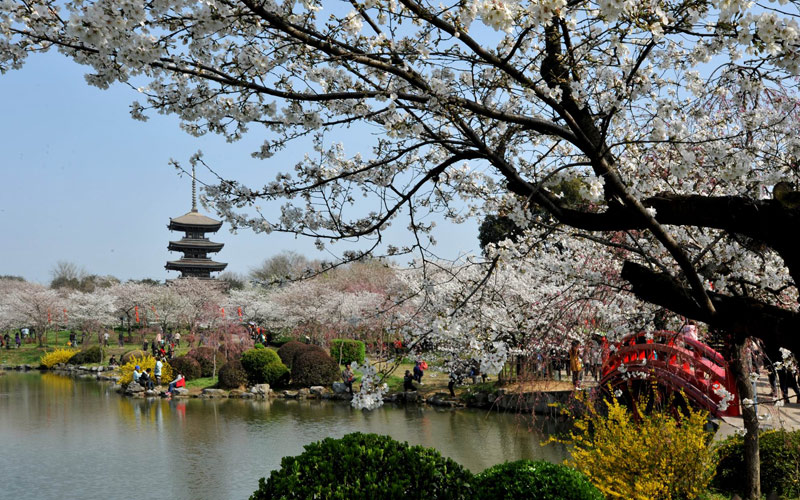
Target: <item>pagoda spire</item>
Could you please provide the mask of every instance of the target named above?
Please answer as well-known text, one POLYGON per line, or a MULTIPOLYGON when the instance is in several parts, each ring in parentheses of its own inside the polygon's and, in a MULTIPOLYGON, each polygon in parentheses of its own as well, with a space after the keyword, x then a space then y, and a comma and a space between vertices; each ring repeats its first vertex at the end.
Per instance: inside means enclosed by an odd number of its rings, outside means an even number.
POLYGON ((191 212, 197 212, 196 197, 196 184, 195 165, 192 165, 192 205, 191 212))

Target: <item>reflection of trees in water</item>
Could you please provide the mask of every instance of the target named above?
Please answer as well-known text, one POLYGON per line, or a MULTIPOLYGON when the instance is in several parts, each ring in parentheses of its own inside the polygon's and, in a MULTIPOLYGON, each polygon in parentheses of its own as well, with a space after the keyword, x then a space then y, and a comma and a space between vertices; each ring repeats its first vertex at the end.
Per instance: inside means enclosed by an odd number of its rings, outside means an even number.
POLYGON ((75 385, 75 381, 72 377, 50 373, 41 373, 41 383, 42 387, 47 393, 51 393, 55 395, 62 396, 67 395, 72 396, 75 385))

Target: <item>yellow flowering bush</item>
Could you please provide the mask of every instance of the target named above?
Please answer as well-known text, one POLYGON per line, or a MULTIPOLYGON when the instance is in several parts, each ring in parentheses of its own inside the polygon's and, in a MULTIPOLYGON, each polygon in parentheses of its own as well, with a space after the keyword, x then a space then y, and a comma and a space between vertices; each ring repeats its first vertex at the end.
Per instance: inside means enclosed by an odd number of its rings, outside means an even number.
POLYGON ((59 348, 54 351, 47 353, 41 357, 40 362, 41 364, 49 369, 58 364, 62 363, 66 363, 76 354, 77 350, 71 349, 63 349, 59 348))
MULTIPOLYGON (((590 404, 586 414, 576 421, 571 437, 572 448, 570 465, 587 475, 591 482, 609 499, 661 500, 678 499, 694 499, 704 492, 714 475, 716 468, 715 451, 709 446, 710 436, 704 429, 707 416, 706 412, 692 409, 674 411, 674 415, 666 409, 656 409, 635 419, 631 411, 615 400, 607 402, 608 414, 604 417, 590 404)), ((647 408, 647 401, 639 399, 637 408, 647 408)))
MULTIPOLYGON (((156 359, 148 354, 142 357, 133 356, 128 362, 120 367, 120 378, 119 383, 122 385, 128 385, 133 379, 133 371, 138 364, 143 372, 149 367, 155 384, 155 377, 154 375, 156 359)), ((166 384, 173 380, 173 372, 171 367, 168 362, 164 362, 162 368, 162 374, 161 376, 162 384, 166 384)))

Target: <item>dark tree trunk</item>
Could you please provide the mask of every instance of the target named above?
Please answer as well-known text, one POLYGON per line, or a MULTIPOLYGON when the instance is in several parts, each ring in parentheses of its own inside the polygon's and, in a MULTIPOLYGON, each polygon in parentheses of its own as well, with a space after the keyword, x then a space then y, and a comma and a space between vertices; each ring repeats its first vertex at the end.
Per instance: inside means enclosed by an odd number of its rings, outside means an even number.
MULTIPOLYGON (((757 500, 761 499, 760 482, 759 427, 758 417, 754 405, 741 405, 745 429, 744 446, 745 470, 741 472, 745 475, 745 489, 743 493, 746 500, 757 500)), ((735 377, 740 400, 749 399, 755 402, 757 395, 749 378, 750 372, 749 354, 744 343, 736 343, 732 350, 733 354, 730 367, 735 377)))

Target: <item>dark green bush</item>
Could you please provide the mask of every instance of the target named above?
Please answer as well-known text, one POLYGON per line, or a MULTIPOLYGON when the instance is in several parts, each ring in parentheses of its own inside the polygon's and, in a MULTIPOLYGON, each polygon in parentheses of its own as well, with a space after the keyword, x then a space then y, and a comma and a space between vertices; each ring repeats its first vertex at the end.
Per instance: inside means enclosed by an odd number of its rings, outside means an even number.
POLYGON ((300 352, 304 352, 310 349, 315 349, 320 350, 320 347, 304 343, 294 340, 288 342, 279 348, 277 352, 282 362, 291 370, 295 359, 300 352))
POLYGON ((185 355, 172 359, 169 363, 173 370, 173 374, 176 375, 180 373, 188 380, 196 379, 201 377, 201 368, 196 359, 185 355))
POLYGON ((142 358, 150 354, 144 351, 140 350, 132 350, 123 354, 120 359, 120 365, 124 365, 128 363, 133 357, 142 358))
POLYGON ((363 364, 366 354, 366 348, 364 342, 358 340, 342 339, 335 339, 331 341, 330 351, 330 355, 338 364, 349 365, 354 361, 359 364, 363 364))
POLYGON ((299 352, 296 356, 291 371, 292 384, 306 387, 318 385, 327 386, 340 379, 341 377, 338 364, 322 349, 309 349, 299 352))
POLYGON ((224 354, 210 347, 198 347, 189 351, 186 355, 196 360, 200 365, 202 377, 210 377, 214 375, 214 361, 216 357, 216 367, 217 373, 226 362, 226 359, 224 354))
POLYGON ((523 498, 533 500, 603 500, 604 496, 581 472, 563 465, 554 464, 543 461, 519 460, 493 466, 476 475, 473 484, 475 499, 514 499, 523 498))
POLYGON ((259 343, 255 343, 253 347, 255 349, 263 349, 266 347, 263 344, 259 343))
POLYGON ((247 375, 240 361, 236 360, 232 360, 228 362, 220 369, 219 374, 218 383, 219 387, 226 389, 234 389, 247 384, 247 375))
POLYGON ((471 473, 451 459, 443 457, 436 450, 399 442, 389 437, 372 434, 353 433, 338 439, 329 438, 307 445, 303 453, 295 457, 283 457, 280 469, 272 472, 268 479, 260 478, 258 489, 249 500, 284 499, 383 499, 475 499, 471 492, 471 473))
POLYGON ((100 363, 103 358, 103 351, 101 347, 96 345, 80 351, 71 357, 68 363, 75 365, 82 365, 92 363, 100 363))
MULTIPOLYGON (((771 430, 760 433, 759 444, 761 479, 761 491, 766 494, 774 492, 783 498, 800 498, 800 431, 771 430)), ((718 458, 717 473, 712 482, 712 487, 722 492, 743 494, 745 488, 744 461, 744 453, 743 436, 733 435, 718 444, 718 458)))
POLYGON ((289 375, 289 370, 282 362, 277 353, 271 349, 251 349, 242 354, 241 363, 247 376, 248 381, 252 384, 257 384, 266 383, 272 385, 279 385, 284 384, 288 381, 289 375))

